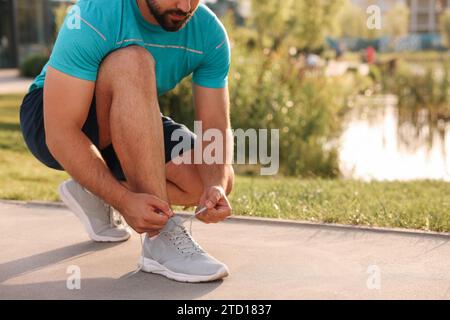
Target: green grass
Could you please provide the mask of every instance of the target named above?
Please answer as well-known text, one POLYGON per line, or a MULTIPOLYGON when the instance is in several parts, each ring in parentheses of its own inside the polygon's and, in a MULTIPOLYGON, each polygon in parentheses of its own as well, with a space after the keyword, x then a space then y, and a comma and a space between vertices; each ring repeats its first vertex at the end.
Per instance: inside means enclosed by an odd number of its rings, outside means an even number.
POLYGON ((19 124, 19 106, 23 96, 11 95, 6 96, 0 96, 0 199, 25 200, 37 199, 41 200, 54 201, 58 200, 58 196, 55 188, 59 183, 67 178, 67 174, 59 171, 48 169, 32 156, 29 152, 23 140, 19 124))
MULTIPOLYGON (((280 177, 270 178, 238 176, 231 200, 235 214, 242 215, 288 219, 295 219, 319 222, 396 227, 450 232, 450 183, 436 181, 394 182, 377 182, 367 183, 355 181, 287 178, 280 177)), ((0 199, 58 201, 58 196, 56 191, 57 185, 68 177, 66 173, 48 169, 37 161, 28 151, 23 141, 19 125, 18 107, 21 101, 22 96, 0 96, 0 199)))
POLYGON ((345 224, 408 228, 450 232, 450 183, 435 181, 391 182, 373 182, 369 183, 347 180, 333 180, 284 178, 261 178, 239 177, 231 201, 237 213, 245 215, 277 218, 306 220, 314 222, 341 223, 345 224))

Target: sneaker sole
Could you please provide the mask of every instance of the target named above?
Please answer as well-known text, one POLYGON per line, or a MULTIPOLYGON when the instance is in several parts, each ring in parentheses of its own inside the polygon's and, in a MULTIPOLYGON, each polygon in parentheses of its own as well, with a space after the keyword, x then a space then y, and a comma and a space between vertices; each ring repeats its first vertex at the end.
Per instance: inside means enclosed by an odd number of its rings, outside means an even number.
POLYGON ((194 283, 205 282, 209 282, 221 279, 229 275, 228 270, 223 266, 216 274, 204 276, 198 275, 192 275, 177 273, 170 270, 165 267, 154 260, 143 257, 141 257, 141 270, 148 273, 152 273, 162 275, 172 280, 180 282, 194 283))
POLYGON ((78 203, 72 196, 68 190, 65 183, 64 183, 59 186, 58 190, 61 198, 61 199, 70 210, 74 213, 76 217, 80 220, 89 236, 93 241, 100 242, 121 242, 125 241, 129 239, 131 235, 129 233, 127 236, 120 238, 104 236, 97 235, 92 228, 88 218, 81 207, 78 203))

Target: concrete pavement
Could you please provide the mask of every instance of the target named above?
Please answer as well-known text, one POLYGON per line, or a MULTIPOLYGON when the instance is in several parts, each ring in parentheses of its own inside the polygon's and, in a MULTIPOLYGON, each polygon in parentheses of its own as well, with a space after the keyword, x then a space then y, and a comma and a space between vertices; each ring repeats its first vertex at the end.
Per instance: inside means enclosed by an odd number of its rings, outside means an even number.
POLYGON ((216 225, 193 224, 193 235, 202 246, 213 255, 228 264, 232 274, 225 280, 207 284, 185 284, 173 282, 160 276, 142 273, 131 274, 136 267, 140 251, 139 235, 134 234, 130 241, 119 244, 101 244, 90 242, 78 220, 64 207, 5 202, 0 202, 0 299, 78 299, 82 298, 93 299, 450 299, 450 236, 377 230, 372 231, 352 228, 295 223, 240 219, 231 219, 224 223, 216 225), (67 290, 67 283, 69 266, 78 266, 81 272, 81 290, 67 290))

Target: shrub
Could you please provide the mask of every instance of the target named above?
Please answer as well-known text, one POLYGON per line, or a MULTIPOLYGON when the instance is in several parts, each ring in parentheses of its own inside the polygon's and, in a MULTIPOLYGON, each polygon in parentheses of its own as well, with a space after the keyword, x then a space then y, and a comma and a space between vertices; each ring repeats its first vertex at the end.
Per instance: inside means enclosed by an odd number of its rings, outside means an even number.
POLYGON ((444 39, 444 44, 448 47, 446 48, 450 49, 450 8, 443 13, 440 21, 441 25, 442 35, 444 39))
MULTIPOLYGON (((302 67, 298 47, 293 46, 294 40, 283 37, 283 31, 279 35, 273 28, 265 35, 274 41, 263 41, 257 28, 239 27, 234 24, 231 15, 223 19, 232 43, 232 62, 229 79, 232 127, 236 129, 280 129, 280 165, 281 173, 287 175, 334 177, 339 175, 338 162, 337 141, 341 131, 341 117, 345 109, 347 96, 365 91, 373 83, 370 77, 363 77, 356 73, 347 74, 339 78, 327 78, 322 69, 309 70, 302 67)), ((183 81, 178 87, 160 98, 160 104, 162 112, 192 128, 194 116, 190 81, 183 81)), ((377 78, 373 70, 372 77, 377 78)), ((281 18, 280 23, 284 23, 281 18)))
MULTIPOLYGON (((269 54, 263 49, 247 45, 248 42, 234 42, 232 66, 229 78, 232 127, 244 129, 280 129, 280 164, 281 174, 292 175, 333 177, 339 175, 337 149, 334 143, 340 132, 340 114, 345 105, 345 97, 347 93, 339 82, 343 79, 330 79, 319 73, 303 74, 293 64, 289 57, 288 50, 280 50, 275 54, 269 54)), ((161 111, 192 128, 194 116, 190 80, 182 82, 177 88, 160 98, 161 111)), ((346 86, 358 91, 353 75, 344 80, 346 86)))
POLYGON ((22 76, 27 77, 31 77, 33 78, 39 75, 41 71, 47 62, 49 58, 47 55, 42 55, 37 54, 27 57, 23 62, 20 67, 20 72, 22 76))

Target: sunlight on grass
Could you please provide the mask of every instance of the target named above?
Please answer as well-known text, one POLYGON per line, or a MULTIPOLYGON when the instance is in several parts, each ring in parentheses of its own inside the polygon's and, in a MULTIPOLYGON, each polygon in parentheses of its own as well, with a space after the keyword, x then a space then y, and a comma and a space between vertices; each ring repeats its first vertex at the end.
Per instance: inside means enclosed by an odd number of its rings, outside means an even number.
MULTIPOLYGON (((240 215, 288 219, 295 219, 320 222, 392 227, 397 227, 450 232, 450 183, 435 181, 397 182, 379 182, 367 183, 355 181, 313 179, 246 177, 238 176, 231 200, 235 214, 240 215)), ((0 199, 58 201, 57 186, 68 177, 67 173, 46 168, 29 153, 23 141, 19 126, 18 107, 21 101, 21 96, 0 96, 0 199)))
POLYGON ((65 173, 49 169, 44 166, 30 154, 23 140, 19 124, 19 106, 23 96, 13 95, 7 96, 0 96, 0 199, 25 200, 31 200, 33 199, 51 201, 55 201, 59 200, 56 190, 57 186, 69 176, 65 173))
POLYGON ((315 222, 341 223, 356 225, 386 226, 441 231, 450 231, 450 183, 435 181, 396 182, 376 182, 368 183, 345 180, 302 179, 290 178, 264 178, 238 177, 234 192, 230 198, 236 212, 243 215, 305 220, 315 222))

